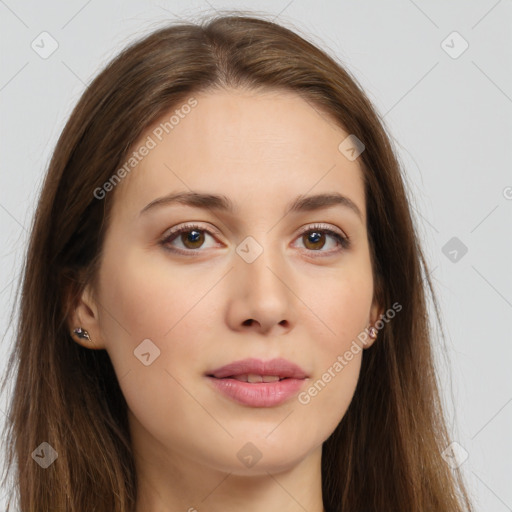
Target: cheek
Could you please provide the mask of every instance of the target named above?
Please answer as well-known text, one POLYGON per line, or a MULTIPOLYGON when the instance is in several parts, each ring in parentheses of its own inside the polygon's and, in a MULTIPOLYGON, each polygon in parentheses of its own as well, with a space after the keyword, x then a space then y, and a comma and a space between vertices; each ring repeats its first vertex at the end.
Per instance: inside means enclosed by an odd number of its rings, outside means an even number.
POLYGON ((368 323, 373 291, 370 267, 362 266, 356 271, 352 269, 345 274, 339 272, 335 278, 325 280, 316 288, 317 292, 308 294, 308 305, 315 314, 311 316, 312 321, 308 322, 309 336, 314 341, 314 355, 317 371, 305 391, 299 397, 299 403, 313 414, 323 418, 323 424, 318 426, 325 432, 334 429, 345 413, 352 399, 358 381, 363 354, 361 341, 368 323))
POLYGON ((131 371, 137 373, 146 368, 136 356, 142 343, 146 343, 152 356, 152 351, 158 355, 154 364, 161 372, 167 367, 176 377, 185 372, 184 365, 175 362, 196 360, 202 349, 201 344, 207 343, 209 330, 215 318, 219 319, 220 313, 206 296, 218 279, 214 274, 194 271, 191 266, 179 269, 170 265, 147 265, 147 255, 135 253, 131 255, 127 254, 121 261, 105 261, 102 271, 101 307, 100 324, 105 345, 117 373, 121 377, 131 371))
POLYGON ((318 319, 318 332, 316 336, 312 332, 312 339, 320 339, 323 352, 331 358, 333 354, 345 351, 354 339, 368 327, 369 315, 373 297, 373 286, 371 274, 371 270, 365 268, 360 270, 349 270, 344 274, 340 273, 319 282, 315 292, 307 295, 307 304, 318 319))
POLYGON ((219 315, 207 302, 202 300, 216 280, 207 276, 178 271, 174 268, 171 275, 168 267, 144 264, 142 257, 126 256, 120 263, 106 261, 102 270, 101 311, 100 323, 105 345, 129 408, 138 419, 150 430, 169 442, 183 436, 183 426, 174 421, 186 410, 191 426, 196 416, 204 421, 204 412, 193 398, 196 392, 187 380, 200 359, 213 315, 219 315))
POLYGON ((362 359, 364 353, 358 338, 366 321, 368 313, 366 296, 347 300, 343 293, 338 300, 338 308, 329 315, 325 315, 326 323, 335 334, 327 330, 325 335, 312 337, 315 341, 315 349, 313 355, 316 370, 305 390, 298 395, 298 407, 303 408, 303 413, 309 418, 317 419, 309 422, 316 437, 326 439, 334 430, 345 414, 353 398, 359 378, 362 359))
POLYGON ((102 328, 122 331, 131 338, 145 337, 162 339, 172 331, 208 290, 209 281, 203 274, 201 280, 191 272, 168 265, 148 265, 146 256, 135 253, 124 257, 122 262, 105 262, 102 274, 102 299, 105 306, 102 318, 102 328))

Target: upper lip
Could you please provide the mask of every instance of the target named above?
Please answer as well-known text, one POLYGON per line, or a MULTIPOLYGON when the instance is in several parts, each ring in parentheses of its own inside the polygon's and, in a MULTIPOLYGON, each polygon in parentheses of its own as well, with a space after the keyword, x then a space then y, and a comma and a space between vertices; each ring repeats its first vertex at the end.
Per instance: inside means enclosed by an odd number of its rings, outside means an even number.
POLYGON ((266 361, 253 358, 238 360, 213 370, 207 373, 208 376, 212 376, 216 378, 223 378, 248 374, 266 376, 277 376, 280 378, 291 378, 302 379, 307 378, 307 373, 300 367, 294 363, 282 358, 278 358, 266 361))

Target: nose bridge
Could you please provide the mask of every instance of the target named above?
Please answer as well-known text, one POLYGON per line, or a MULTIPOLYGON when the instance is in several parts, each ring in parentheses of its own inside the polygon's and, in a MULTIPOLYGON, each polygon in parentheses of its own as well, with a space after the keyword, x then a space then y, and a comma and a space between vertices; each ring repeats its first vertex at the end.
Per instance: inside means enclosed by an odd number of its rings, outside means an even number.
POLYGON ((263 326, 268 327, 283 321, 291 322, 293 315, 293 295, 291 291, 290 274, 287 270, 285 258, 278 243, 274 240, 272 235, 265 232, 247 236, 236 248, 237 260, 235 264, 234 275, 237 285, 243 288, 237 296, 242 299, 244 321, 251 319, 257 321, 263 326))
MULTIPOLYGON (((283 256, 280 252, 280 248, 272 240, 272 235, 265 233, 261 233, 256 236, 251 235, 247 236, 237 247, 236 251, 239 256, 237 266, 240 273, 249 281, 243 285, 249 284, 252 289, 271 292, 274 294, 280 294, 284 285, 280 279, 276 276, 285 272, 285 268, 283 256)), ((245 279, 241 275, 240 279, 245 279)))

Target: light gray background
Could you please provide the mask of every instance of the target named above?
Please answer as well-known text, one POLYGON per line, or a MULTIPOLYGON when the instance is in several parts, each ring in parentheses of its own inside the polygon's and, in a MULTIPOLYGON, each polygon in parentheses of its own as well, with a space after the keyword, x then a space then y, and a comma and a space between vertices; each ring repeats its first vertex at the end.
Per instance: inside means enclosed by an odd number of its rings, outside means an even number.
MULTIPOLYGON (((511 225, 512 213, 512 72, 512 6, 510 0, 432 2, 407 0, 351 2, 296 0, 242 2, 226 1, 161 2, 78 0, 66 2, 0 0, 0 29, 2 40, 0 87, 1 131, 0 248, 0 372, 4 371, 13 332, 8 321, 34 207, 50 155, 67 118, 87 83, 125 44, 177 17, 193 20, 196 15, 236 8, 273 14, 275 20, 299 31, 342 61, 364 87, 393 136, 408 177, 415 213, 440 301, 448 345, 436 344, 443 393, 448 411, 452 438, 469 454, 462 466, 479 512, 512 512, 512 382, 510 368, 512 360, 512 277, 509 266, 512 259, 511 225), (47 60, 40 57, 30 45, 45 30, 58 42, 58 48, 47 60), (449 252, 453 248, 442 249, 454 236, 468 248, 467 254, 449 252), (469 45, 465 52, 454 58, 465 42, 449 34, 456 30, 469 45)), ((4 420, 6 397, 0 403, 0 422, 4 420)))

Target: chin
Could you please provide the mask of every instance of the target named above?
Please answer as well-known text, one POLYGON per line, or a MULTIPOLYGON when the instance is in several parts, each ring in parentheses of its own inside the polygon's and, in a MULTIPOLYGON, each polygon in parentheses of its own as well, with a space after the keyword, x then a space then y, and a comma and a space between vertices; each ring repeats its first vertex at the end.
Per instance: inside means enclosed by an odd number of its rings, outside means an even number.
MULTIPOLYGON (((292 469, 303 460, 310 456, 315 449, 313 444, 310 450, 305 449, 304 440, 300 443, 287 444, 284 448, 284 441, 279 439, 278 448, 275 443, 263 440, 237 442, 231 443, 236 448, 226 450, 221 453, 213 454, 207 464, 218 470, 241 476, 268 476, 268 473, 281 473, 292 469)), ((244 439, 250 439, 249 436, 244 439)))

